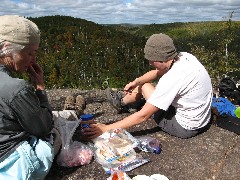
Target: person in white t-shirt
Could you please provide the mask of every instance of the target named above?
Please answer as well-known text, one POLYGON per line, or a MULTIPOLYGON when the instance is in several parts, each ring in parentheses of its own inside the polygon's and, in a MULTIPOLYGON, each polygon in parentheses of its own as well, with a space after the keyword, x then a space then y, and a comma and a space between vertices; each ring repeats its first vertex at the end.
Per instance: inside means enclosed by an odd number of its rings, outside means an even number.
POLYGON ((150 65, 156 68, 135 79, 124 87, 125 96, 118 92, 111 89, 107 89, 107 96, 109 101, 119 112, 124 108, 143 97, 147 101, 140 110, 121 120, 108 125, 102 124, 92 124, 90 128, 85 130, 85 134, 89 136, 89 138, 94 138, 111 129, 120 128, 125 129, 143 122, 151 118, 152 116, 162 130, 174 136, 182 138, 190 138, 206 130, 210 121, 211 112, 212 90, 212 86, 210 76, 204 67, 195 56, 186 52, 177 52, 172 39, 168 35, 160 33, 161 34, 153 34, 147 41, 144 49, 145 57, 149 62, 150 65), (152 82, 156 80, 158 81, 155 87, 152 82))

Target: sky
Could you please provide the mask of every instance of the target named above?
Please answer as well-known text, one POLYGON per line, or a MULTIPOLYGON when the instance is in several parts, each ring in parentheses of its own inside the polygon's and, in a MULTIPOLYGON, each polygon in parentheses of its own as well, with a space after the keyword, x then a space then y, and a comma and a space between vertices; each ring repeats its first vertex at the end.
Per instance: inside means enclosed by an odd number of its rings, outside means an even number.
POLYGON ((1 0, 0 7, 0 15, 11 14, 15 14, 27 17, 37 17, 57 15, 64 15, 87 20, 100 24, 118 24, 122 23, 141 24, 158 24, 178 22, 189 22, 212 21, 221 21, 229 19, 231 12, 235 12, 233 14, 232 20, 240 21, 240 0, 1 0))

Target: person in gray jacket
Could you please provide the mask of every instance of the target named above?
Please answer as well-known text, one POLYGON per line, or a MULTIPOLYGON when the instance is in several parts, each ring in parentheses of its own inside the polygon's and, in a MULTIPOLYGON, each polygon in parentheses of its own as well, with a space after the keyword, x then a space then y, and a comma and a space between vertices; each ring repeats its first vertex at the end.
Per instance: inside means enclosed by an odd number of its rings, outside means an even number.
MULTIPOLYGON (((52 164, 54 156, 53 140, 53 125, 52 114, 45 90, 43 70, 36 62, 36 53, 39 47, 40 39, 40 32, 36 24, 26 18, 15 15, 5 15, 0 17, 0 179, 44 179, 52 164), (13 77, 12 72, 23 73, 27 73, 30 78, 30 83, 22 79, 13 77)), ((57 149, 54 150, 56 155, 57 149)))

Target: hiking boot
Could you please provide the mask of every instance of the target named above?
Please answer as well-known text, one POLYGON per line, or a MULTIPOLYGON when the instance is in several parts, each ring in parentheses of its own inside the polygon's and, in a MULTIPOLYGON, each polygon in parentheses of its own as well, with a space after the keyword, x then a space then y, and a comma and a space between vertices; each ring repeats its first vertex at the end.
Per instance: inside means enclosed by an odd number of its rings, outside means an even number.
POLYGON ((138 99, 136 102, 129 104, 128 105, 128 110, 130 113, 134 113, 142 109, 142 108, 146 102, 147 101, 143 98, 138 99))
POLYGON ((75 108, 75 101, 73 96, 69 95, 68 97, 67 95, 64 106, 64 110, 74 110, 75 108))
POLYGON ((122 98, 122 95, 120 91, 114 90, 110 88, 107 88, 106 91, 107 99, 110 104, 116 109, 118 113, 122 112, 122 110, 124 107, 124 105, 123 107, 121 102, 122 98))
POLYGON ((75 109, 77 115, 79 118, 79 116, 84 114, 84 110, 86 107, 86 103, 84 97, 82 95, 78 95, 76 98, 75 109))

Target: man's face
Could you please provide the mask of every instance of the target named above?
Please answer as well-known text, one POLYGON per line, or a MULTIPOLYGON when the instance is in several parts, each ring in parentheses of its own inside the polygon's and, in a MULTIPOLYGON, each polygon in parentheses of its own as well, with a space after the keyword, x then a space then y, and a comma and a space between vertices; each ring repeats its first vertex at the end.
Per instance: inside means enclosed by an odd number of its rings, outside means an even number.
POLYGON ((149 61, 149 64, 157 69, 162 72, 167 72, 169 68, 169 62, 168 61, 164 62, 158 61, 149 61))
POLYGON ((13 56, 13 60, 15 71, 22 73, 26 71, 31 64, 36 63, 36 54, 39 47, 39 45, 28 45, 18 53, 15 53, 13 56))

